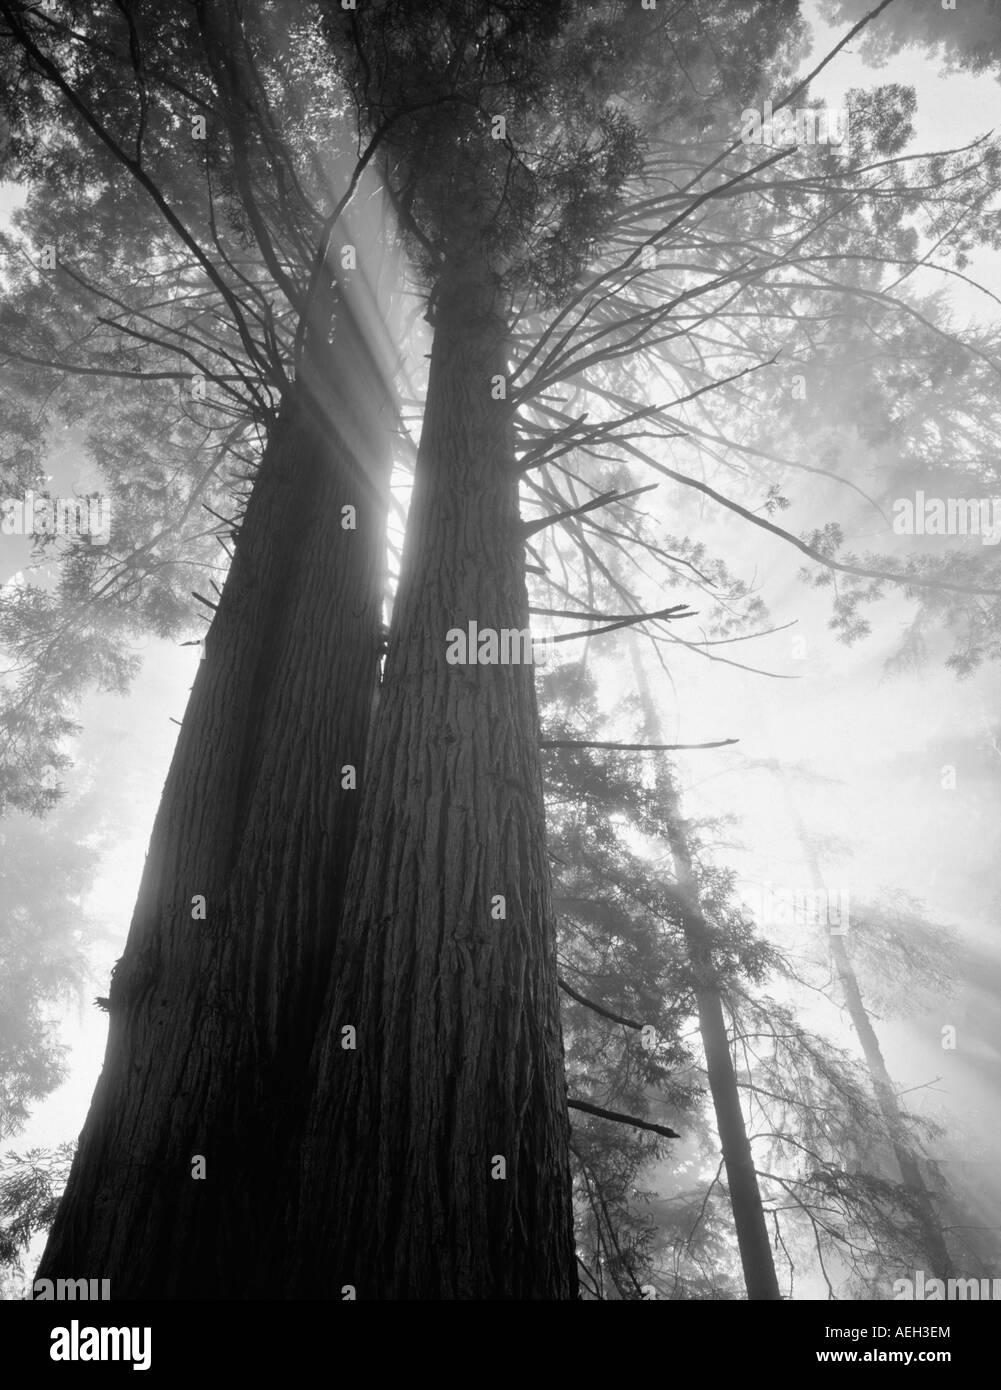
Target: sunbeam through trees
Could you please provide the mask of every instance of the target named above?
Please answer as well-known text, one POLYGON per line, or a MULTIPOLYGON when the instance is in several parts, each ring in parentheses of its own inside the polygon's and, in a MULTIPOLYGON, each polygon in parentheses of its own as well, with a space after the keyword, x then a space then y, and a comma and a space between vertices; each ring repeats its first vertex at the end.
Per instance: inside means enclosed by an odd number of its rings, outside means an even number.
POLYGON ((244 1305, 429 1301, 657 1301, 709 1308, 746 1332, 738 1304, 770 1302, 769 1339, 803 1333, 802 1366, 826 1359, 941 1360, 954 1304, 1001 1298, 997 1107, 1001 593, 1001 220, 1001 23, 986 0, 173 0, 0 0, 0 1138, 0 1291, 6 1304, 50 1303, 44 1357, 182 1367, 183 1324, 161 1304, 212 1305, 217 1330, 244 1305))

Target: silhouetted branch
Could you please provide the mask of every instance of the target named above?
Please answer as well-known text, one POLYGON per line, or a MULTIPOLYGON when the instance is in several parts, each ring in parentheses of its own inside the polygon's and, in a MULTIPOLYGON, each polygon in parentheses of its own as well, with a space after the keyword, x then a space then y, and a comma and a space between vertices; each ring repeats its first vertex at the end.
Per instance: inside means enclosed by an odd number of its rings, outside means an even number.
POLYGON ((548 639, 554 643, 560 643, 601 634, 647 621, 676 619, 697 616, 697 610, 690 610, 686 604, 679 604, 656 612, 636 615, 619 620, 598 628, 555 636, 548 639))
POLYGON ((571 748, 591 748, 624 751, 665 751, 707 749, 733 745, 740 741, 736 737, 722 740, 690 744, 647 744, 593 741, 559 740, 541 740, 539 746, 546 749, 571 748))
POLYGON ((612 501, 622 501, 653 489, 658 484, 651 484, 622 493, 614 490, 602 494, 577 507, 553 514, 536 521, 522 523, 522 534, 525 538, 561 521, 590 511, 603 506, 612 501))
POLYGON ((561 978, 558 978, 559 987, 573 999, 607 1019, 638 1031, 643 1029, 643 1024, 620 1015, 578 993, 561 978))
POLYGON ((612 1111, 589 1103, 572 1098, 568 1098, 567 1102, 568 1108, 577 1110, 603 1118, 631 1125, 638 1128, 654 1132, 668 1138, 676 1139, 682 1137, 670 1128, 661 1125, 619 1112, 612 1111))

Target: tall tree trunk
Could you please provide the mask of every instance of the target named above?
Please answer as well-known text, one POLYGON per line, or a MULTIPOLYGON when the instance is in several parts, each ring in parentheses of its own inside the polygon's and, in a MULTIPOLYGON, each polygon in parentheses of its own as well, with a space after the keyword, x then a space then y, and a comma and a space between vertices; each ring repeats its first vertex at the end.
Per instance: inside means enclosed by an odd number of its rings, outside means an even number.
POLYGON ((358 792, 342 788, 341 766, 353 764, 360 781, 378 665, 391 414, 379 415, 384 379, 346 305, 330 353, 309 351, 300 383, 287 396, 261 463, 165 785, 127 944, 112 983, 106 1058, 69 1180, 39 1271, 42 1277, 109 1277, 113 1298, 279 1297, 281 1229, 271 1224, 277 1178, 307 1107, 305 1079, 329 969, 359 801, 358 792), (342 528, 344 506, 356 507, 357 529, 342 528), (196 894, 205 898, 205 920, 199 920, 196 894))
POLYGON ((748 1300, 778 1300, 780 1293, 756 1173, 734 1069, 720 991, 713 981, 714 970, 709 943, 709 927, 700 909, 697 882, 689 856, 683 822, 672 819, 669 841, 675 862, 679 892, 683 901, 683 928, 689 960, 697 978, 703 981, 694 988, 709 1081, 721 1146, 748 1300))
POLYGON ((399 589, 328 1007, 328 1032, 318 1055, 316 1096, 304 1154, 306 1180, 295 1284, 301 1296, 340 1296, 348 1285, 363 1299, 570 1299, 576 1296, 567 1113, 533 668, 527 664, 453 665, 446 663, 446 632, 454 628, 528 629, 528 617, 510 405, 492 397, 506 373, 506 334, 486 272, 472 271, 446 279, 438 294, 425 416, 399 589))
MULTIPOLYGON (((667 836, 675 866, 677 887, 682 906, 682 927, 688 959, 696 982, 694 989, 700 1029, 748 1300, 779 1300, 780 1294, 758 1182, 731 1054, 720 989, 717 984, 711 949, 712 932, 701 909, 697 875, 690 855, 687 828, 681 814, 678 794, 670 772, 662 769, 657 778, 658 793, 666 809, 667 836)), ((664 742, 660 721, 637 646, 635 634, 630 632, 628 638, 645 720, 645 735, 653 742, 664 742)))
MULTIPOLYGON (((943 1280, 953 1277, 953 1267, 941 1223, 901 1113, 895 1087, 886 1066, 879 1040, 865 1005, 854 968, 843 935, 831 933, 829 940, 832 958, 844 996, 845 1005, 859 1041, 885 1129, 903 1184, 909 1189, 924 1251, 932 1266, 930 1274, 943 1280)), ((790 817, 816 890, 825 888, 817 856, 787 778, 780 771, 778 775, 790 817)))

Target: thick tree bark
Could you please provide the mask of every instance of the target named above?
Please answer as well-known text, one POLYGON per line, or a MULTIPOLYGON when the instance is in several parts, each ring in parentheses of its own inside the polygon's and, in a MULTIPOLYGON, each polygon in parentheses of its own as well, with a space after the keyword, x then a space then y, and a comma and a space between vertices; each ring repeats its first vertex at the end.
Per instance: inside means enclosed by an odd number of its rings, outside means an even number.
POLYGON ((361 779, 378 659, 391 416, 379 413, 384 385, 349 312, 343 312, 330 356, 309 355, 301 383, 289 394, 261 463, 166 781, 128 941, 111 986, 107 1057, 39 1273, 44 1277, 110 1277, 113 1298, 280 1297, 282 1232, 275 1220, 276 1186, 306 1109, 305 1079, 329 968, 360 797, 342 786, 341 767, 352 763, 361 779), (356 507, 357 530, 342 528, 342 508, 356 507), (195 894, 206 898, 205 921, 192 914, 195 894), (192 1177, 196 1155, 205 1157, 205 1179, 192 1177))
MULTIPOLYGON (((748 1300, 779 1300, 780 1294, 754 1162, 732 1061, 721 993, 716 981, 710 944, 711 934, 700 905, 697 877, 689 850, 688 836, 673 781, 668 772, 658 775, 658 789, 669 807, 668 840, 674 862, 679 895, 684 905, 682 925, 688 959, 697 982, 694 991, 710 1089, 713 1103, 748 1300)), ((636 644, 635 634, 629 633, 631 653, 645 717, 645 735, 654 741, 662 740, 660 723, 636 644)))
POLYGON ((361 1299, 570 1299, 576 1296, 566 1096, 532 665, 449 665, 445 658, 449 628, 527 628, 528 614, 510 406, 492 397, 506 373, 505 329, 492 310, 492 292, 484 276, 469 273, 443 285, 438 294, 426 410, 400 583, 327 1013, 328 1033, 318 1053, 315 1103, 304 1152, 305 1178, 294 1286, 301 1297, 341 1296, 346 1285, 361 1299))

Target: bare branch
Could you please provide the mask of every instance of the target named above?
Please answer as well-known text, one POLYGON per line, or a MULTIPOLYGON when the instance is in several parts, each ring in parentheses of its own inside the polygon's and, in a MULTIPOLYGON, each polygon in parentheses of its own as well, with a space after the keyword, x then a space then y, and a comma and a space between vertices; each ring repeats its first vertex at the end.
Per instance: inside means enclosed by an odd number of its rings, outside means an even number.
POLYGON ((591 748, 609 750, 632 751, 664 751, 710 749, 734 745, 740 741, 736 737, 721 740, 689 744, 643 744, 597 741, 555 740, 541 740, 538 746, 547 749, 591 748))
POLYGON ((690 610, 687 604, 680 604, 652 613, 638 614, 597 628, 566 634, 557 635, 549 639, 554 643, 560 643, 598 635, 648 621, 666 621, 697 616, 697 610, 690 610))
POLYGON ((615 490, 602 494, 579 506, 553 514, 536 521, 523 523, 522 534, 525 538, 561 521, 595 509, 614 501, 623 501, 656 488, 658 484, 651 484, 621 493, 615 490))
POLYGON ((638 1128, 654 1132, 668 1138, 676 1139, 681 1137, 678 1133, 665 1126, 622 1113, 596 1106, 590 1103, 572 1098, 568 1098, 567 1102, 568 1108, 577 1110, 603 1118, 631 1125, 638 1128))
POLYGON ((560 977, 558 983, 560 988, 573 999, 602 1016, 612 1021, 640 1032, 645 1025, 618 1014, 578 993, 560 977))

